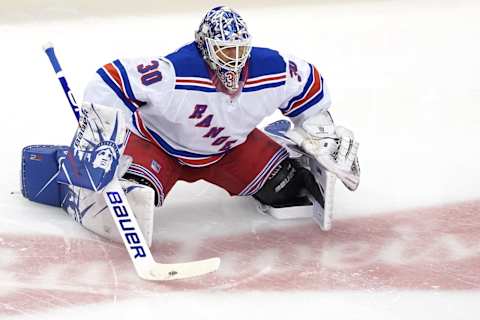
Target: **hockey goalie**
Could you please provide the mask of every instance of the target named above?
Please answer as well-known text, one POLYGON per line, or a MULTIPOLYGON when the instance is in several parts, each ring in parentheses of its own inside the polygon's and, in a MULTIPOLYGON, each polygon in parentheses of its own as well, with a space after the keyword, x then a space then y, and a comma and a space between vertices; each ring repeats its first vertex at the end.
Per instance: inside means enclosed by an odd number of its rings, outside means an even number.
POLYGON ((267 48, 252 46, 252 38, 244 21, 237 12, 223 5, 209 10, 195 33, 194 41, 165 56, 115 60, 99 68, 84 92, 79 128, 70 146, 28 146, 23 151, 22 174, 23 194, 31 200, 61 207, 76 221, 97 234, 115 241, 121 240, 101 193, 111 180, 120 181, 149 247, 152 242, 154 207, 160 207, 177 181, 194 182, 201 179, 221 187, 232 196, 251 196, 257 201, 262 212, 278 217, 311 216, 324 231, 330 228, 336 179, 340 180, 350 190, 355 190, 359 184, 358 145, 351 130, 335 125, 329 112, 330 98, 324 79, 315 66, 299 58, 267 48), (268 126, 263 131, 257 128, 260 122, 279 109, 286 119, 268 126))

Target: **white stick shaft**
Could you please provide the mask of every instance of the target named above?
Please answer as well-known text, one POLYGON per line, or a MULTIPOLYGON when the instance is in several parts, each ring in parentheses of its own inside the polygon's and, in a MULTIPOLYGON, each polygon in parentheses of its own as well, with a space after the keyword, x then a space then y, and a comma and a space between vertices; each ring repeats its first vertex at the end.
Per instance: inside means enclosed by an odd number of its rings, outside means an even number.
POLYGON ((140 277, 146 280, 173 280, 197 276, 212 272, 218 269, 221 259, 215 258, 185 263, 167 264, 161 264, 155 262, 136 220, 132 210, 129 205, 125 194, 118 181, 114 180, 104 189, 103 194, 104 198, 110 211, 121 236, 123 242, 128 252, 137 272, 140 277))
POLYGON ((154 260, 136 219, 125 194, 118 181, 119 180, 114 179, 106 186, 103 192, 103 196, 111 214, 120 233, 123 242, 131 258, 138 273, 141 274, 145 267, 152 264, 154 260))

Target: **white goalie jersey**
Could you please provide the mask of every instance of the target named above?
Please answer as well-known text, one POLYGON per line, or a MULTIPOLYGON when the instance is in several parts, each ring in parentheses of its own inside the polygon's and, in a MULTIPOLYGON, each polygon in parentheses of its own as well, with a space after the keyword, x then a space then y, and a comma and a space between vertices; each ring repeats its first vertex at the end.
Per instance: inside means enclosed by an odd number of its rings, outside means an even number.
POLYGON ((278 109, 285 115, 294 119, 302 119, 327 109, 330 104, 330 99, 322 77, 314 66, 300 59, 284 55, 270 49, 254 47, 242 74, 239 92, 234 95, 229 95, 222 91, 215 77, 208 68, 194 43, 190 43, 166 57, 116 60, 103 66, 86 88, 84 100, 90 102, 122 109, 127 119, 132 132, 154 143, 163 150, 183 163, 190 166, 204 166, 216 162, 230 149, 240 145, 262 120, 278 109))

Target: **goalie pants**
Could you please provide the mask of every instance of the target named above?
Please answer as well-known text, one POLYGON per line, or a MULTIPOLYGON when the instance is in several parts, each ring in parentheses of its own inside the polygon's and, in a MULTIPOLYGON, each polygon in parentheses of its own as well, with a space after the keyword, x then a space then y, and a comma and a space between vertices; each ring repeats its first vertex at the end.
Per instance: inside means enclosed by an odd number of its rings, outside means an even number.
POLYGON ((256 193, 263 185, 272 172, 284 159, 288 158, 288 151, 259 130, 255 128, 249 135, 244 143, 228 151, 219 161, 204 167, 190 167, 179 162, 177 158, 169 155, 156 145, 139 137, 132 133, 128 139, 127 145, 124 154, 131 156, 134 160, 126 173, 137 176, 147 180, 153 185, 158 196, 156 205, 160 206, 171 189, 177 181, 195 182, 202 179, 220 187, 227 191, 231 195, 248 196, 256 193))

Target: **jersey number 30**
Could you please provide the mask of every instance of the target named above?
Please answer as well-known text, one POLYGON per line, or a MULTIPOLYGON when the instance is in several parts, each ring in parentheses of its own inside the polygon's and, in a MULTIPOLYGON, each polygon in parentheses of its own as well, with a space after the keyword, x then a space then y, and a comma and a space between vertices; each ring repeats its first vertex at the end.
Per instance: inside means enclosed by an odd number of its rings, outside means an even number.
POLYGON ((141 64, 137 66, 137 70, 141 75, 142 73, 141 80, 142 84, 146 86, 148 86, 153 84, 162 80, 162 73, 158 70, 159 62, 155 60, 152 60, 150 64, 147 65, 141 64))

